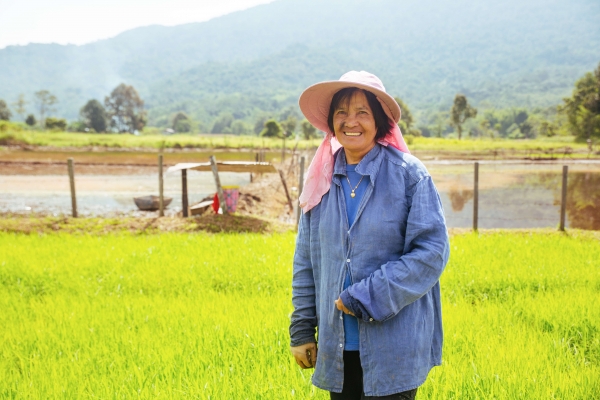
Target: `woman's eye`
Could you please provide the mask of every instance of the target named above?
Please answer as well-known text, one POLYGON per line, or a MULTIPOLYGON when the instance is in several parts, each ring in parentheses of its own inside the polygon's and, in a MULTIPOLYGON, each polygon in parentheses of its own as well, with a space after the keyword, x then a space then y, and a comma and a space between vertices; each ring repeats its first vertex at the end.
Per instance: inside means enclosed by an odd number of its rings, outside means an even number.
POLYGON ((335 113, 338 115, 342 115, 347 113, 343 110, 339 110, 335 113))

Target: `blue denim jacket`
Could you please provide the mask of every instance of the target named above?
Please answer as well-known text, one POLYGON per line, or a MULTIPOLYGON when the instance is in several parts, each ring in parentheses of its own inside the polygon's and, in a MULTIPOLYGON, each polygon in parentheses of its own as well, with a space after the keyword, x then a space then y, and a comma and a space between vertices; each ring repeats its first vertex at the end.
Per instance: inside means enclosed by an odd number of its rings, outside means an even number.
POLYGON ((346 161, 344 151, 337 152, 331 188, 318 205, 301 217, 293 267, 292 299, 294 310, 291 317, 290 334, 292 347, 313 342, 318 328, 318 356, 312 381, 315 386, 332 392, 341 392, 343 385, 343 354, 344 334, 342 312, 335 307, 334 301, 341 296, 343 303, 358 317, 364 391, 367 396, 384 396, 416 388, 424 382, 431 367, 440 365, 443 338, 439 278, 449 258, 449 243, 441 201, 430 176, 419 159, 392 148, 377 144, 357 165, 356 171, 370 177, 370 183, 361 202, 354 224, 349 227, 340 179, 345 179, 346 161), (343 291, 343 282, 349 268, 353 284, 343 291))

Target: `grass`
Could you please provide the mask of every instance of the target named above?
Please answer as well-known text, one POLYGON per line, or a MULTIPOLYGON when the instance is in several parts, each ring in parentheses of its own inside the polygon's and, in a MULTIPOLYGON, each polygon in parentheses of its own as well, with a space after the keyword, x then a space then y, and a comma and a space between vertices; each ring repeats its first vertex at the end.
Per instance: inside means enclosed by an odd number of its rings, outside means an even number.
MULTIPOLYGON (((138 136, 127 134, 101 134, 36 131, 9 129, 4 132, 0 132, 0 145, 18 144, 36 146, 45 146, 62 148, 67 147, 102 147, 114 149, 159 149, 163 147, 169 149, 281 149, 284 143, 281 139, 268 138, 246 135, 241 136, 209 134, 200 135, 194 134, 176 134, 172 135, 150 134, 145 134, 138 136)), ((315 140, 302 140, 298 142, 298 149, 316 148, 321 141, 315 140)), ((296 140, 286 140, 285 144, 288 149, 293 149, 296 144, 296 140)))
MULTIPOLYGON (((234 149, 281 149, 284 143, 281 139, 264 138, 253 136, 215 135, 205 134, 201 135, 181 134, 166 136, 155 133, 136 136, 125 134, 92 134, 40 131, 18 129, 12 126, 0 132, 0 145, 40 146, 54 148, 88 148, 93 147, 114 150, 151 151, 163 147, 176 150, 183 149, 195 150, 234 149)), ((546 159, 559 157, 578 158, 597 157, 597 153, 590 154, 585 143, 576 142, 573 137, 558 137, 521 140, 478 138, 465 138, 461 140, 441 138, 407 137, 407 141, 412 152, 421 156, 433 156, 441 158, 521 158, 546 159)), ((320 144, 320 138, 311 140, 287 140, 284 145, 290 150, 296 146, 300 150, 314 149, 320 144)))
MULTIPOLYGON (((310 371, 300 371, 290 358, 287 333, 294 234, 217 234, 197 233, 133 234, 123 230, 106 234, 66 233, 0 233, 0 376, 0 398, 26 399, 75 398, 325 399, 329 396, 309 385, 310 371)), ((483 234, 456 234, 451 238, 452 257, 442 278, 445 338, 443 366, 435 368, 417 398, 448 399, 592 399, 600 392, 600 242, 596 234, 574 230, 565 235, 548 231, 526 232, 498 232, 483 234)))

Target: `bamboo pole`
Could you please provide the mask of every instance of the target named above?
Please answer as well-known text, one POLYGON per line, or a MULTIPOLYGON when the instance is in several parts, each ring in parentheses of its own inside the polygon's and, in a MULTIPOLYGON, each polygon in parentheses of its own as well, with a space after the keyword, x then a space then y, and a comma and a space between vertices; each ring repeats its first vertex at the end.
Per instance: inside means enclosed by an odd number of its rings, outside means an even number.
POLYGON ((70 185, 71 198, 72 210, 72 215, 73 219, 78 217, 77 208, 76 196, 74 176, 74 165, 73 158, 68 158, 68 170, 70 185))
MULTIPOLYGON (((164 215, 164 193, 163 170, 163 155, 159 153, 158 158, 158 164, 159 186, 159 217, 163 217, 164 215)), ((164 146, 164 141, 163 144, 164 146)))
POLYGON ((474 166, 474 187, 473 220, 473 230, 476 231, 478 230, 478 209, 479 187, 479 163, 475 161, 474 166))
POLYGON ((564 164, 562 174, 562 189, 561 204, 560 219, 560 223, 559 230, 564 232, 565 228, 565 216, 566 212, 567 190, 567 186, 568 166, 564 164))
POLYGON ((211 155, 210 157, 210 161, 212 170, 214 176, 215 182, 217 189, 217 193, 219 200, 220 205, 222 209, 223 214, 227 214, 227 209, 224 195, 219 176, 215 157, 211 155))

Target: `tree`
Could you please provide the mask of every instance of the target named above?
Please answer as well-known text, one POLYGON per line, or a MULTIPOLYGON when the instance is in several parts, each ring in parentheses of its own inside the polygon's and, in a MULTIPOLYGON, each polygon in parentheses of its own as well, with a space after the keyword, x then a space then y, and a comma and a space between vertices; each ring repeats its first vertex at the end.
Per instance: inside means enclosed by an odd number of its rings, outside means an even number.
POLYGON ((552 124, 546 121, 542 121, 544 122, 541 122, 539 130, 541 135, 549 137, 556 135, 556 127, 552 124))
POLYGON ((146 113, 144 109, 144 102, 140 97, 136 89, 132 86, 121 83, 111 92, 110 96, 105 97, 105 106, 111 121, 111 125, 120 132, 127 132, 132 133, 143 130, 146 123, 146 113))
POLYGON ((107 114, 106 110, 102 104, 97 100, 93 99, 88 101, 84 107, 80 110, 80 114, 87 127, 92 129, 98 133, 105 132, 107 128, 107 114))
POLYGON ((229 113, 222 113, 217 119, 214 124, 212 130, 211 128, 211 133, 230 133, 230 127, 234 120, 233 114, 229 113))
POLYGON ((26 112, 26 110, 25 106, 28 104, 23 94, 20 94, 17 100, 12 105, 16 113, 23 119, 26 112))
POLYGON ((401 122, 403 122, 405 129, 410 129, 410 128, 413 123, 413 117, 407 105, 403 101, 403 100, 398 97, 394 97, 395 100, 399 106, 401 110, 401 122))
POLYGON ((297 120, 293 115, 289 115, 286 120, 282 121, 281 124, 283 131, 284 131, 285 137, 289 137, 293 135, 295 132, 297 125, 297 120))
POLYGON ((451 125, 455 127, 457 130, 459 140, 461 139, 462 133, 462 126, 467 119, 476 117, 477 113, 477 110, 469 105, 465 95, 457 94, 455 97, 453 106, 451 110, 451 125))
POLYGON ((301 128, 304 139, 309 140, 317 136, 316 131, 316 129, 307 119, 303 120, 301 124, 301 128))
POLYGON ((26 119, 25 122, 26 124, 30 126, 34 126, 36 123, 37 122, 34 115, 33 114, 29 114, 26 119))
POLYGON ((12 116, 11 112, 8 107, 5 101, 1 99, 0 100, 0 120, 4 120, 6 121, 10 120, 11 116, 12 116))
POLYGON ((600 63, 593 74, 589 72, 576 82, 571 98, 563 98, 565 104, 558 109, 567 116, 569 126, 571 130, 578 138, 585 139, 589 139, 593 136, 600 137, 600 63))
POLYGON ((266 122, 269 118, 263 115, 258 118, 254 126, 254 133, 259 136, 264 128, 266 122))
POLYGON ((40 122, 41 126, 45 126, 45 114, 51 111, 55 111, 53 105, 57 103, 58 99, 52 94, 47 90, 42 90, 34 93, 36 98, 40 116, 40 122))
POLYGON ((401 130, 405 134, 409 134, 415 136, 420 136, 422 132, 418 129, 414 128, 415 121, 409 108, 403 100, 398 97, 394 97, 395 101, 397 102, 400 107, 401 111, 401 119, 398 124, 401 130))
POLYGON ((480 121, 479 125, 484 136, 485 135, 489 135, 493 140, 494 136, 494 133, 491 127, 490 121, 484 118, 484 119, 480 121))
POLYGON ((270 137, 279 138, 283 137, 283 130, 281 126, 276 120, 272 119, 268 120, 264 123, 264 129, 261 131, 260 136, 265 137, 270 137))
POLYGON ((245 123, 243 121, 239 120, 235 120, 231 125, 231 133, 233 134, 240 135, 250 133, 251 128, 245 123))
POLYGON ((435 114, 433 121, 433 125, 431 129, 433 133, 434 133, 436 137, 441 138, 448 125, 449 118, 449 114, 446 110, 435 114))
POLYGON ((57 118, 53 117, 47 117, 45 121, 45 125, 47 129, 63 131, 65 131, 67 126, 67 121, 64 119, 57 118))
POLYGON ((533 125, 528 121, 524 121, 524 122, 520 124, 519 128, 522 134, 526 139, 530 139, 535 137, 535 132, 533 128, 533 125))
POLYGON ((192 128, 191 121, 187 115, 183 112, 179 112, 173 117, 172 128, 175 132, 184 133, 191 132, 192 128))

